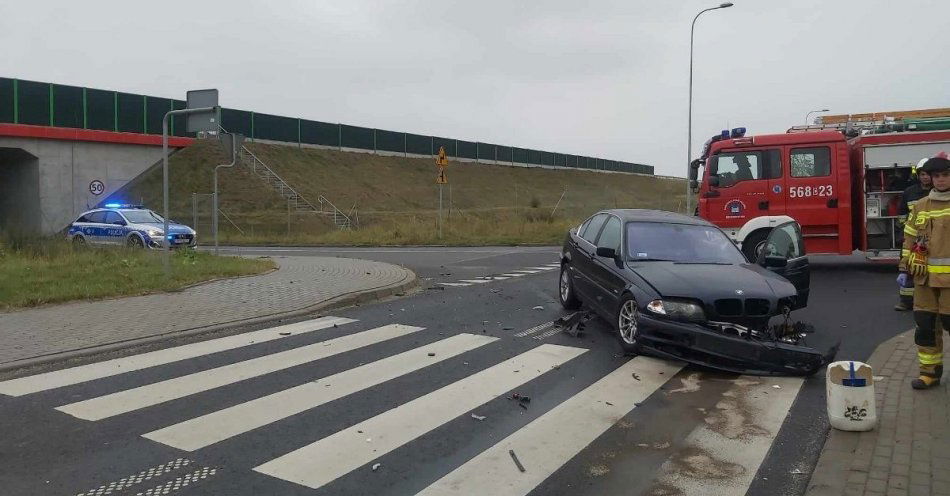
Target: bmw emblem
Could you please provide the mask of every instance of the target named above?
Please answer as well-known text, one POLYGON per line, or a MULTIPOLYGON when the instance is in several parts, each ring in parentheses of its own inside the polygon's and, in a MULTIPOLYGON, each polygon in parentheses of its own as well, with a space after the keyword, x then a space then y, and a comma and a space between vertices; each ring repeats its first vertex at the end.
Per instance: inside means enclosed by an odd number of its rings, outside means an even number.
POLYGON ((734 292, 738 295, 743 295, 744 293, 744 291, 740 289, 738 289, 734 292))

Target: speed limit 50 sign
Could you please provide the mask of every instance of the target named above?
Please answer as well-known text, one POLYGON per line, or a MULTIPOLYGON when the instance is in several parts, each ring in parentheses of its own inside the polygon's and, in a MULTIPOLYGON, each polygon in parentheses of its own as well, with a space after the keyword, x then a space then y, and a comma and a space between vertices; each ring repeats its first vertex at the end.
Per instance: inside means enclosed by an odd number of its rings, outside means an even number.
POLYGON ((94 195, 98 196, 104 193, 105 187, 103 182, 99 180, 92 180, 89 185, 89 192, 94 195))

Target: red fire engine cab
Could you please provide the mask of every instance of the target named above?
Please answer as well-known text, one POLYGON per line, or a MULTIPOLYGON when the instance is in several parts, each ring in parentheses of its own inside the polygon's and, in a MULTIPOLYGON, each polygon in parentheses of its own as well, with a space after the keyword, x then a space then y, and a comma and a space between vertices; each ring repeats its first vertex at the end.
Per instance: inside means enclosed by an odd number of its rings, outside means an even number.
POLYGON ((902 191, 915 180, 910 170, 922 158, 928 158, 943 150, 950 151, 950 130, 920 131, 929 127, 914 124, 876 125, 863 129, 849 125, 795 127, 784 134, 746 136, 744 128, 726 130, 707 141, 701 157, 691 163, 690 184, 699 197, 697 215, 719 226, 739 244, 750 259, 754 259, 772 227, 793 219, 801 224, 808 254, 850 254, 857 249, 873 260, 896 260, 900 253, 902 234, 899 207, 902 191), (701 180, 697 181, 702 167, 701 180))

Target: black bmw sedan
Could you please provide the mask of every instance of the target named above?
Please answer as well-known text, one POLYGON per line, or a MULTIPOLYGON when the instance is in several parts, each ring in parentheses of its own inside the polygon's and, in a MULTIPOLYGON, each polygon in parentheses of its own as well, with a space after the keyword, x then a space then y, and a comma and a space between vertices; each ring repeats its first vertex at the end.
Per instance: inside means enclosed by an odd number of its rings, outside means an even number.
POLYGON ((791 220, 774 228, 755 262, 747 260, 737 246, 717 227, 701 219, 664 211, 627 209, 600 211, 568 233, 562 250, 559 295, 562 306, 573 311, 584 305, 611 323, 621 346, 627 354, 647 353, 741 373, 777 375, 805 375, 813 373, 833 357, 834 349, 824 355, 804 345, 806 325, 791 322, 790 311, 806 306, 809 287, 809 266, 799 225, 791 220))

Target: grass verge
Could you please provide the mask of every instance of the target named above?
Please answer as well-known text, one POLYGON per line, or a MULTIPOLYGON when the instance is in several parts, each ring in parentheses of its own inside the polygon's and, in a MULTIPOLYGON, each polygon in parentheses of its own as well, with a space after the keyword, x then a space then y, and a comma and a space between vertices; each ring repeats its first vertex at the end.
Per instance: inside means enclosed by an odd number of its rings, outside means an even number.
POLYGON ((161 253, 120 248, 94 248, 74 249, 63 240, 40 240, 9 242, 0 241, 0 311, 70 301, 137 295, 165 291, 175 291, 192 284, 218 278, 258 274, 272 269, 275 265, 272 260, 215 256, 211 254, 189 250, 173 253, 171 260, 171 276, 166 278, 163 273, 161 253))
POLYGON ((560 245, 569 228, 577 224, 582 217, 566 216, 549 217, 548 212, 537 209, 519 209, 477 214, 456 211, 450 216, 444 213, 441 237, 439 233, 437 213, 431 212, 416 213, 397 215, 378 215, 358 229, 340 230, 330 227, 310 228, 303 222, 295 221, 289 232, 285 226, 267 230, 258 230, 241 234, 229 229, 223 229, 221 240, 222 244, 245 245, 267 245, 272 244, 294 246, 321 245, 372 246, 427 245, 471 246, 531 244, 560 245))

